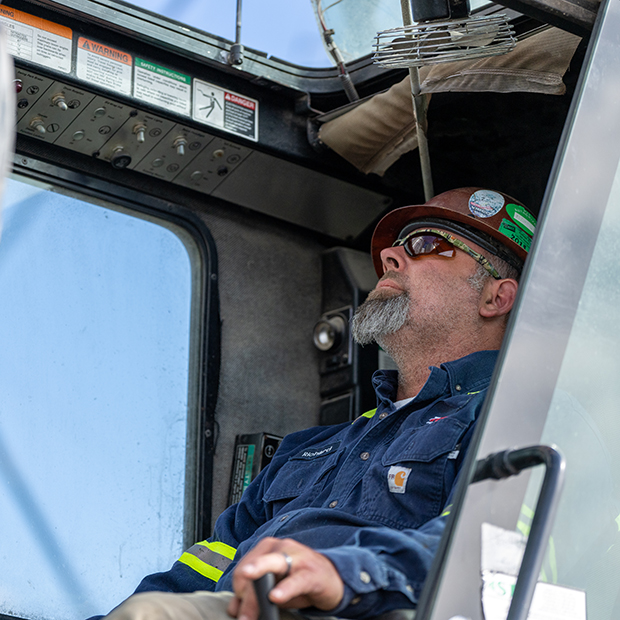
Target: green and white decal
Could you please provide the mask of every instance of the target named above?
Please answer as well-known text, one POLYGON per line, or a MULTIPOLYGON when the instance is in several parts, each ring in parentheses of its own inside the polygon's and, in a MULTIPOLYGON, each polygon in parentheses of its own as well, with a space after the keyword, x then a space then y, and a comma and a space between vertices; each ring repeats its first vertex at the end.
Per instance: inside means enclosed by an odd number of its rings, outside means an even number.
POLYGON ((523 206, 510 203, 506 205, 506 210, 511 219, 522 229, 531 236, 533 235, 537 224, 536 218, 527 211, 523 206))

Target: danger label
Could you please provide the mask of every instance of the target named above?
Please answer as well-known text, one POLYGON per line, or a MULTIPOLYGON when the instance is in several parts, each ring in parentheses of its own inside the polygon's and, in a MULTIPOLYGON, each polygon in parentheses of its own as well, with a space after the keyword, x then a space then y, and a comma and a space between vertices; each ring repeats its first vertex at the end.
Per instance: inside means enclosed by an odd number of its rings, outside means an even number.
POLYGON ((255 141, 258 140, 258 101, 221 88, 212 84, 198 80, 194 80, 192 117, 196 121, 217 127, 223 130, 255 141))
POLYGON ((12 56, 50 68, 65 73, 70 73, 71 67, 72 30, 57 24, 5 6, 0 6, 0 22, 4 27, 7 34, 9 52, 12 56))
POLYGON ((131 81, 133 57, 126 52, 80 36, 78 40, 77 65, 77 76, 85 81, 129 95, 131 94, 131 81))

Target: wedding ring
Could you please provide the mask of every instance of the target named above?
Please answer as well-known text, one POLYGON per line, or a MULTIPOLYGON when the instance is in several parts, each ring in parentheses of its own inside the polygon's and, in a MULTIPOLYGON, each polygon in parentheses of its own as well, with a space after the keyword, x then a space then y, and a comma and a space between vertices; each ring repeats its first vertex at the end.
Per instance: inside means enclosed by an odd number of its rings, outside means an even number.
POLYGON ((286 562, 287 566, 286 570, 282 578, 285 578, 290 574, 291 570, 292 562, 292 558, 287 554, 283 552, 281 552, 281 553, 284 558, 286 562))

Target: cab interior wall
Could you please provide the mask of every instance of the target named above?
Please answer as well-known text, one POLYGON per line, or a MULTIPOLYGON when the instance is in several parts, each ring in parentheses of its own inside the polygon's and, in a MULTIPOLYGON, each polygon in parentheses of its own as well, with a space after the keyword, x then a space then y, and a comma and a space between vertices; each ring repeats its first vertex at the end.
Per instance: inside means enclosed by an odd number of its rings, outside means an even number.
POLYGON ((280 436, 318 423, 320 396, 317 352, 312 343, 312 329, 321 313, 321 255, 325 248, 324 243, 293 227, 279 224, 249 212, 224 211, 216 207, 203 209, 200 215, 213 235, 218 252, 221 329, 221 360, 220 381, 216 413, 216 445, 214 457, 212 513, 213 521, 226 506, 236 434, 268 432, 280 436))

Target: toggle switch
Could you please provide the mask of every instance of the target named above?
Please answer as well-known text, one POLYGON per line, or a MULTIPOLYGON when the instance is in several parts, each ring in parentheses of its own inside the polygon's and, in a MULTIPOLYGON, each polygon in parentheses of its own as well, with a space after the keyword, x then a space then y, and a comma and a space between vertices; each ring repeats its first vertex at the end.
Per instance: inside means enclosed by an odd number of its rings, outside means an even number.
POLYGON ((185 156, 185 147, 188 143, 186 138, 183 136, 178 136, 174 141, 173 146, 176 150, 177 155, 181 156, 185 156))
POLYGON ((41 134, 45 134, 46 132, 45 124, 43 120, 39 117, 34 117, 31 121, 29 125, 30 127, 36 131, 41 134))
POLYGON ((138 143, 140 143, 141 144, 145 142, 145 133, 147 128, 145 124, 141 123, 137 123, 133 128, 133 133, 136 134, 138 143))
POLYGON ((51 99, 53 105, 64 111, 68 110, 68 107, 64 93, 56 93, 51 99))

